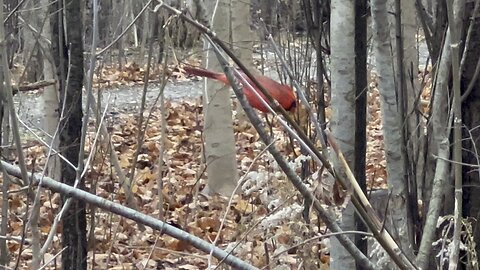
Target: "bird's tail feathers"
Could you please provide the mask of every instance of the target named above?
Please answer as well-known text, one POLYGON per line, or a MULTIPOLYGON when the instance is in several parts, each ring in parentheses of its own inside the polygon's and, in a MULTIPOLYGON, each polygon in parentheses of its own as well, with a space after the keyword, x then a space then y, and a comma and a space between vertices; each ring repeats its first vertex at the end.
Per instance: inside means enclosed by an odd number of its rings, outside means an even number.
POLYGON ((203 77, 214 79, 220 79, 218 78, 222 75, 219 73, 215 72, 204 69, 191 66, 184 66, 183 68, 187 74, 203 77))

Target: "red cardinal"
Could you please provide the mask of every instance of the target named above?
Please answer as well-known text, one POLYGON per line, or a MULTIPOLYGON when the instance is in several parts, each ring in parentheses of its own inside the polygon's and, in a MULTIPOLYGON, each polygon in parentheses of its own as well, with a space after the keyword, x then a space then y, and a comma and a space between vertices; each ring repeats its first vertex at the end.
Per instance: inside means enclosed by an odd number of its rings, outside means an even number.
MULTIPOLYGON (((255 75, 256 79, 283 108, 288 111, 293 111, 296 107, 296 99, 293 90, 290 86, 281 84, 265 76, 259 75, 255 75)), ((230 84, 225 74, 211 71, 204 69, 188 66, 183 66, 184 70, 189 74, 212 79, 222 82, 227 85, 231 85, 230 84)), ((246 97, 251 106, 263 112, 269 112, 268 110, 257 96, 248 86, 244 86, 243 90, 246 97)), ((244 77, 251 86, 254 87, 263 99, 267 100, 266 98, 248 77, 245 75, 244 77)))

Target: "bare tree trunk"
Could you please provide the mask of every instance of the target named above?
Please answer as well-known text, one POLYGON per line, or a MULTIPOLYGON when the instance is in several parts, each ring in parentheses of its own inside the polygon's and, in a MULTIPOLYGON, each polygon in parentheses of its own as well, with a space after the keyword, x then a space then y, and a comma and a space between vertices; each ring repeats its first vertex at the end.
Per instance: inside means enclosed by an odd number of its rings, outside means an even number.
MULTIPOLYGON (((163 31, 163 22, 161 26, 158 22, 162 13, 161 11, 160 11, 155 14, 155 18, 154 22, 150 22, 151 15, 150 17, 147 13, 143 14, 143 24, 140 44, 138 63, 142 66, 144 65, 145 59, 145 49, 147 45, 147 41, 148 33, 150 33, 150 27, 154 27, 154 24, 157 29, 155 29, 155 30, 158 35, 158 39, 164 39, 164 34, 163 36, 160 32, 159 34, 161 27, 163 31)), ((160 64, 161 61, 156 62, 160 64)))
MULTIPOLYGON (((10 260, 10 256, 6 238, 8 231, 8 223, 9 197, 8 192, 10 185, 8 178, 2 173, 2 178, 3 180, 1 185, 2 197, 1 217, 0 230, 0 236, 3 236, 0 240, 0 268, 7 269, 10 260)), ((8 66, 0 65, 0 145, 3 145, 3 128, 4 114, 6 111, 5 105, 8 103, 4 102, 6 97, 5 92, 6 90, 4 82, 5 79, 3 74, 10 72, 8 66)), ((8 62, 2 58, 7 57, 7 55, 3 53, 6 52, 5 44, 0 44, 0 63, 8 62)), ((4 21, 4 5, 3 0, 0 0, 0 21, 4 21)), ((5 37, 5 26, 3 23, 0 27, 0 40, 3 40, 5 37)), ((0 153, 3 157, 5 151, 0 149, 0 153)))
MULTIPOLYGON (((251 17, 250 12, 251 0, 247 0, 245 1, 231 1, 232 5, 230 15, 231 13, 230 27, 229 29, 232 47, 235 52, 237 57, 253 72, 258 72, 253 63, 252 53, 253 49, 253 39, 254 35, 250 29, 251 17)), ((237 112, 236 116, 242 124, 248 121, 248 120, 242 107, 238 105, 236 108, 237 112)))
MULTIPOLYGON (((127 5, 126 20, 129 22, 134 20, 134 5, 133 0, 129 0, 127 5)), ((138 30, 137 23, 139 22, 137 22, 133 24, 132 29, 132 33, 133 37, 134 47, 138 47, 139 43, 138 34, 138 30)), ((134 0, 136 1, 138 0, 134 0)))
MULTIPOLYGON (((205 109, 205 126, 204 130, 205 138, 205 150, 207 166, 208 180, 208 185, 209 191, 217 192, 225 196, 230 196, 236 186, 238 179, 232 117, 231 94, 227 86, 220 83, 206 80, 206 94, 204 95, 205 109)), ((211 9, 206 9, 213 11, 213 21, 212 26, 220 39, 229 40, 229 18, 230 0, 219 0, 218 6, 215 10, 215 0, 212 0, 211 9)), ((207 51, 206 67, 211 70, 220 71, 221 69, 214 53, 207 51)))
MULTIPOLYGON (((355 15, 355 1, 333 0, 331 4, 331 81, 332 95, 331 102, 333 109, 331 124, 332 133, 338 143, 341 150, 344 154, 349 165, 354 171, 354 147, 355 139, 354 135, 355 119, 355 53, 354 49, 355 39, 355 15)), ((355 269, 356 265, 355 260, 336 238, 331 238, 331 269, 335 270, 346 269, 355 269)), ((352 204, 348 203, 347 207, 343 210, 340 222, 341 228, 346 231, 355 229, 354 209, 352 204)), ((342 166, 334 166, 339 168, 342 166)))
MULTIPOLYGON (((354 148, 354 169, 355 177, 365 194, 367 189, 366 176, 366 158, 367 136, 366 132, 367 128, 367 98, 368 86, 367 55, 367 0, 356 0, 355 3, 355 75, 355 120, 354 135, 355 139, 354 148)), ((355 244, 364 254, 368 254, 368 246, 367 239, 359 235, 355 235, 355 244)), ((355 222, 356 230, 366 232, 367 228, 361 217, 355 212, 355 222)), ((357 270, 365 269, 361 265, 357 264, 357 270)))
MULTIPOLYGON (((58 93, 55 85, 45 87, 41 97, 43 109, 43 129, 51 136, 45 136, 45 139, 52 149, 58 149, 59 141, 59 136, 56 135, 59 121, 58 111, 59 107, 58 93)), ((41 250, 41 234, 39 228, 40 204, 37 200, 33 205, 31 212, 29 223, 32 235, 32 251, 34 255, 32 259, 31 269, 39 269, 43 258, 41 250)), ((51 51, 51 47, 44 38, 39 38, 39 47, 41 46, 43 65, 43 78, 46 80, 55 78, 54 64, 51 51)), ((57 154, 48 157, 47 170, 47 175, 56 179, 60 179, 60 160, 57 154)), ((52 36, 49 17, 48 0, 40 0, 40 5, 43 7, 41 11, 44 15, 46 19, 41 27, 42 31, 41 35, 47 37, 52 36)), ((39 188, 37 192, 44 192, 39 188)))
POLYGON ((413 248, 409 242, 410 236, 407 229, 409 225, 407 216, 407 199, 408 193, 405 175, 404 159, 402 145, 404 144, 402 136, 403 128, 403 124, 399 108, 400 104, 397 98, 397 88, 395 74, 393 68, 393 61, 395 53, 392 49, 394 41, 391 30, 393 25, 390 23, 394 18, 389 19, 389 14, 396 14, 392 11, 393 5, 388 5, 386 0, 376 0, 371 2, 372 6, 374 49, 379 86, 381 109, 382 118, 386 160, 387 160, 388 185, 391 195, 389 206, 389 216, 393 225, 392 233, 399 243, 400 247, 407 252, 413 248))
POLYGON ((444 42, 445 45, 441 54, 443 56, 437 60, 438 70, 437 77, 432 88, 435 89, 431 111, 431 115, 428 126, 430 136, 428 148, 429 154, 428 163, 426 167, 431 173, 432 177, 426 177, 425 185, 423 191, 422 197, 425 203, 424 212, 426 212, 425 223, 419 250, 416 260, 418 265, 423 269, 428 269, 429 263, 431 262, 432 244, 435 239, 438 219, 445 200, 445 195, 447 179, 450 171, 450 166, 447 161, 450 151, 449 151, 448 112, 449 89, 448 86, 450 78, 451 57, 450 38, 449 32, 447 32, 444 42), (445 159, 438 158, 436 159, 432 156, 445 157, 445 159))
POLYGON ((411 259, 413 256, 413 250, 417 251, 416 235, 421 231, 421 225, 412 221, 420 219, 418 212, 418 194, 417 183, 423 177, 424 167, 424 152, 420 149, 422 141, 424 140, 424 125, 421 120, 422 116, 418 108, 420 96, 420 88, 418 80, 418 64, 417 37, 416 37, 418 26, 414 1, 400 1, 400 18, 401 22, 400 29, 401 33, 397 33, 397 45, 401 44, 404 48, 396 48, 403 50, 403 54, 397 54, 397 57, 404 56, 398 60, 397 71, 402 71, 397 76, 397 81, 403 80, 397 89, 400 89, 403 112, 402 123, 406 122, 403 133, 403 141, 404 169, 406 170, 408 193, 407 202, 408 222, 408 241, 412 247, 404 250, 411 259))
MULTIPOLYGON (((112 20, 118 23, 113 25, 114 32, 113 30, 114 35, 120 35, 125 28, 127 24, 126 19, 127 19, 125 1, 129 0, 114 0, 112 7, 113 7, 112 20)), ((116 48, 118 49, 118 53, 117 57, 119 68, 123 70, 125 54, 124 49, 125 51, 126 36, 124 35, 118 40, 116 48)))
MULTIPOLYGON (((468 23, 465 27, 469 36, 464 53, 461 73, 462 75, 461 84, 465 93, 463 93, 462 116, 465 127, 463 129, 464 134, 463 138, 463 162, 466 164, 471 164, 480 165, 478 154, 480 151, 480 147, 478 143, 478 138, 480 138, 480 131, 478 128, 480 125, 480 80, 478 80, 478 76, 480 72, 480 67, 478 62, 480 58, 480 23, 479 10, 472 14, 475 4, 478 5, 478 1, 467 1, 465 8, 466 13, 464 19, 468 23), (471 88, 469 93, 467 88, 471 88), (477 79, 474 79, 476 75, 477 79)), ((480 254, 480 245, 478 245, 480 238, 480 224, 478 221, 478 217, 480 213, 480 193, 477 186, 480 180, 478 169, 474 169, 473 166, 463 166, 464 192, 464 213, 465 217, 474 217, 478 222, 473 222, 473 232, 476 245, 475 250, 477 254, 480 254)), ((461 33, 461 40, 466 41, 466 33, 461 33)))
MULTIPOLYGON (((58 91, 53 84, 52 86, 45 87, 42 95, 43 117, 43 129, 50 135, 54 135, 57 130, 59 119, 59 102, 58 91)), ((39 41, 43 52, 43 76, 45 80, 54 79, 56 75, 55 66, 50 45, 43 38, 39 41)), ((59 159, 56 155, 49 159, 48 172, 48 176, 49 176, 55 179, 59 179, 60 170, 59 159)), ((47 18, 43 27, 42 36, 51 36, 50 20, 47 18)), ((45 8, 41 9, 47 17, 49 15, 48 6, 49 0, 40 0, 40 5, 45 8)), ((58 149, 58 136, 55 136, 55 140, 53 143, 48 141, 52 145, 54 149, 58 149)))
MULTIPOLYGON (((60 131, 61 129, 59 151, 73 164, 78 164, 81 138, 82 114, 83 61, 83 32, 81 6, 81 0, 67 0, 64 7, 62 0, 51 5, 57 11, 57 16, 53 16, 53 25, 52 29, 54 54, 60 85, 61 100, 65 100, 65 117, 61 120, 60 131)), ((74 200, 66 212, 63 219, 62 245, 67 249, 62 254, 62 269, 83 270, 87 268, 86 210, 84 201, 74 200)), ((76 178, 77 171, 62 161, 62 182, 73 186, 76 178)), ((78 187, 84 189, 84 182, 81 178, 78 187)), ((62 196, 62 202, 66 201, 68 197, 62 196)))
POLYGON ((99 11, 99 46, 106 46, 108 43, 108 37, 110 37, 112 31, 111 30, 111 24, 113 24, 110 13, 113 13, 113 7, 112 0, 102 0, 104 1, 100 1, 99 6, 100 4, 99 11))
MULTIPOLYGON (((25 7, 27 11, 21 15, 22 26, 23 46, 23 64, 25 68, 25 73, 21 80, 29 82, 35 82, 40 75, 36 73, 41 71, 41 60, 39 52, 39 47, 36 41, 36 35, 34 31, 39 31, 40 19, 35 9, 39 1, 27 1, 26 5, 25 7)), ((23 83, 19 81, 17 84, 23 83)))
POLYGON ((250 14, 250 10, 251 0, 244 1, 232 1, 231 14, 231 33, 233 48, 237 56, 247 67, 252 68, 253 66, 252 56, 253 42, 253 38, 254 36, 250 28, 251 18, 250 14))

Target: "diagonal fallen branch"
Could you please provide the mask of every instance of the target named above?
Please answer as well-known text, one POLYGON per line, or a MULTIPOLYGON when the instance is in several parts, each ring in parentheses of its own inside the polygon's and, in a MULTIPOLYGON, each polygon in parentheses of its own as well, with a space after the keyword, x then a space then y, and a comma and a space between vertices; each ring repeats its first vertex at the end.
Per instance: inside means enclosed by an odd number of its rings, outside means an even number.
MULTIPOLYGON (((30 180, 37 185, 42 178, 42 186, 51 190, 90 204, 145 225, 162 232, 175 238, 186 242, 190 244, 194 247, 206 253, 212 253, 214 257, 237 269, 254 270, 259 269, 219 248, 195 236, 164 222, 142 213, 92 194, 85 191, 59 182, 51 178, 43 176, 39 174, 33 174, 29 173, 30 180)), ((22 176, 20 168, 3 161, 0 161, 7 173, 18 178, 22 176)))

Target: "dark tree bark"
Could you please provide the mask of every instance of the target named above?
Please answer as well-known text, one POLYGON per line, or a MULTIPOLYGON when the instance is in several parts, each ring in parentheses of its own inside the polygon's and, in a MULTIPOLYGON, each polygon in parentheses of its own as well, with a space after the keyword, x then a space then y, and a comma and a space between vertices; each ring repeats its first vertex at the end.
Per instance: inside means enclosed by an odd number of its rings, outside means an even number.
MULTIPOLYGON (((65 99, 64 116, 61 120, 60 131, 60 151, 71 163, 77 165, 79 158, 80 140, 83 114, 82 109, 83 65, 83 38, 81 0, 66 0, 63 7, 63 1, 54 1, 51 7, 58 11, 64 10, 65 14, 61 12, 51 12, 57 15, 52 17, 52 44, 57 72, 59 77, 61 108, 65 99)), ((67 248, 62 254, 62 269, 87 269, 86 257, 87 253, 85 202, 74 200, 64 215, 63 220, 62 245, 67 248)), ((61 174, 62 182, 74 186, 77 172, 62 161, 61 174)), ((82 178, 77 187, 84 189, 84 182, 82 178)), ((67 197, 62 196, 62 202, 66 201, 67 197)))
MULTIPOLYGON (((367 139, 366 135, 367 119, 366 115, 367 109, 367 89, 368 85, 367 78, 367 0, 357 0, 355 3, 355 56, 355 93, 356 97, 355 108, 356 119, 355 124, 355 149, 354 174, 362 190, 366 193, 366 151, 367 139)), ((359 235, 355 235, 355 245, 367 256, 367 239, 359 235)), ((367 231, 366 225, 358 214, 355 214, 355 222, 357 231, 367 231)), ((366 269, 359 264, 357 264, 357 270, 366 269)))
MULTIPOLYGON (((18 50, 20 46, 20 43, 18 38, 19 30, 18 14, 19 13, 15 12, 8 18, 4 24, 5 30, 5 36, 7 44, 7 57, 10 69, 14 68, 13 67, 13 62, 15 54, 18 50)), ((7 15, 9 14, 18 6, 19 2, 18 0, 6 0, 4 9, 7 15)))
MULTIPOLYGON (((475 154, 480 150, 480 116, 480 82, 478 79, 474 84, 472 91, 465 99, 462 105, 462 114, 464 127, 463 132, 463 153, 462 158, 464 164, 471 164, 478 165, 479 156, 475 154)), ((463 204, 464 202, 463 213, 464 217, 470 217, 476 219, 476 222, 472 220, 473 230, 476 244, 480 242, 480 222, 477 221, 480 214, 480 187, 478 184, 480 180, 478 170, 469 166, 463 166, 464 197, 463 204)), ((471 21, 469 20, 473 9, 473 2, 469 2, 465 10, 467 11, 465 25, 464 29, 468 29, 472 22, 472 34, 465 52, 465 64, 462 71, 461 86, 464 92, 472 80, 475 73, 476 65, 480 58, 480 18, 478 16, 471 21)), ((476 249, 478 255, 480 251, 480 245, 477 244, 476 249)), ((462 38, 465 41, 465 33, 462 38)))
POLYGON ((445 35, 445 30, 448 25, 447 20, 447 16, 446 1, 436 1, 435 10, 429 10, 423 5, 421 0, 416 0, 417 11, 419 15, 421 24, 425 35, 427 45, 430 55, 432 62, 432 66, 435 66, 440 57, 440 53, 442 49, 443 39, 445 35))
POLYGON ((98 16, 99 20, 98 25, 98 31, 99 45, 103 47, 104 46, 108 45, 109 41, 109 37, 111 37, 113 31, 111 30, 114 26, 111 25, 112 22, 108 19, 110 18, 112 13, 113 13, 113 8, 112 0, 101 0, 103 1, 98 1, 99 7, 99 12, 98 16))

